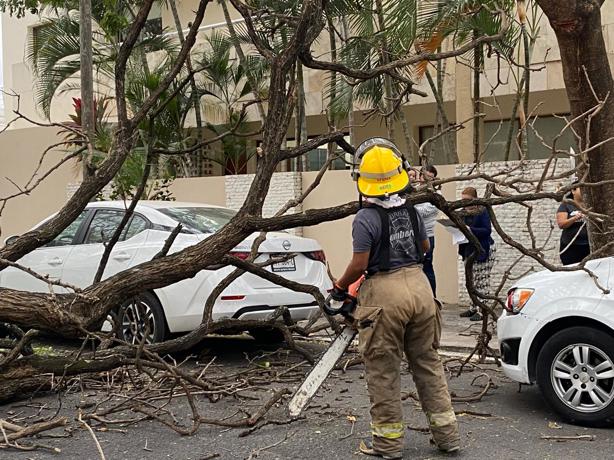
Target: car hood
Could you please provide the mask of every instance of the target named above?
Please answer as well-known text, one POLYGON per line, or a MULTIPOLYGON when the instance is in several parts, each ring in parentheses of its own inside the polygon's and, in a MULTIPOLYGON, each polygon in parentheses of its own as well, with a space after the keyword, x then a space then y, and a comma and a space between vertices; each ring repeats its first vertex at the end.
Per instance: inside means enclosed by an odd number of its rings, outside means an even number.
MULTIPOLYGON (((532 288, 544 284, 548 284, 554 281, 562 285, 578 279, 590 279, 589 275, 585 272, 580 270, 568 272, 542 270, 523 277, 516 283, 514 287, 519 287, 532 288)), ((612 263, 607 258, 605 259, 598 259, 590 261, 586 264, 586 268, 592 271, 598 270, 600 268, 605 264, 612 263)), ((604 282, 608 280, 600 280, 604 282)))

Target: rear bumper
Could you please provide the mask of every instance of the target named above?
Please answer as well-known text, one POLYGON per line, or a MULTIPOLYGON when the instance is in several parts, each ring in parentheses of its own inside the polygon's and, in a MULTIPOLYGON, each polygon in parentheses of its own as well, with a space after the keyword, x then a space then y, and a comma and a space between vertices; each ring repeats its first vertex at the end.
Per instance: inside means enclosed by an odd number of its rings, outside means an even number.
MULTIPOLYGON (((260 306, 250 306, 239 309, 232 317, 236 319, 250 319, 261 320, 268 319, 275 311, 277 307, 266 305, 262 305, 260 306)), ((308 319, 312 315, 316 313, 319 309, 317 302, 311 302, 313 303, 306 304, 288 305, 287 307, 291 315, 292 319, 296 321, 308 319)))

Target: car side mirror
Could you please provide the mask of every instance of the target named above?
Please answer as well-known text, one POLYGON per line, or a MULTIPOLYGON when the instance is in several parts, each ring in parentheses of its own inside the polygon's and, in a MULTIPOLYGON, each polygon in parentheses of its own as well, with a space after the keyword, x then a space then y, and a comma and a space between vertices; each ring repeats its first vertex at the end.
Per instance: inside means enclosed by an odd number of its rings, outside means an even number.
POLYGON ((4 242, 6 246, 7 246, 15 242, 19 237, 19 235, 14 235, 7 237, 4 242))

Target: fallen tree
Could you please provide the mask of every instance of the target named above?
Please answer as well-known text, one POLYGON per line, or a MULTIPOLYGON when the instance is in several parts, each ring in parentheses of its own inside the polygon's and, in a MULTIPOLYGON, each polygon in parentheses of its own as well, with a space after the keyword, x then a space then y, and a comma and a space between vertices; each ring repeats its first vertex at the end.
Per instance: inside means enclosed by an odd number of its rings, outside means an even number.
MULTIPOLYGON (((261 138, 255 175, 245 201, 234 218, 220 231, 196 245, 172 254, 166 254, 176 232, 170 234, 165 250, 154 259, 83 288, 63 285, 70 293, 53 293, 54 282, 43 277, 50 285, 51 293, 33 293, 0 288, 0 321, 31 330, 11 340, 11 350, 0 362, 0 401, 6 401, 44 389, 57 388, 55 378, 97 373, 127 366, 143 372, 147 369, 162 371, 203 391, 218 391, 197 374, 185 372, 161 357, 191 348, 207 335, 218 331, 276 327, 282 331, 288 343, 310 363, 315 358, 299 344, 293 342, 293 332, 309 334, 293 324, 280 312, 269 321, 231 320, 211 321, 211 310, 219 292, 208 299, 202 324, 189 334, 157 344, 118 345, 110 349, 83 350, 64 356, 41 356, 25 352, 39 331, 67 338, 79 338, 94 345, 114 339, 97 332, 110 311, 132 296, 190 278, 207 268, 234 266, 237 274, 249 272, 291 289, 311 294, 321 304, 324 299, 317 288, 294 283, 267 270, 250 260, 244 261, 228 256, 232 249, 255 232, 266 237, 266 232, 313 225, 350 216, 359 209, 359 202, 352 202, 329 208, 308 210, 294 214, 284 214, 292 203, 274 217, 263 217, 263 206, 274 173, 280 164, 300 157, 320 146, 336 144, 345 152, 352 154, 354 148, 344 140, 346 127, 331 126, 329 132, 291 149, 283 148, 297 101, 296 65, 300 61, 305 67, 342 74, 352 84, 386 75, 405 87, 403 94, 423 95, 401 71, 405 66, 457 57, 479 46, 501 40, 510 26, 509 12, 497 10, 501 28, 494 33, 474 37, 461 47, 441 52, 407 52, 404 56, 369 70, 354 69, 341 62, 315 60, 310 49, 324 30, 327 14, 334 18, 325 1, 306 0, 290 15, 260 10, 236 0, 231 2, 242 15, 253 47, 266 60, 269 67, 267 110, 258 134, 261 138), (288 33, 285 41, 275 48, 263 38, 263 29, 273 35, 282 25, 288 33)), ((138 110, 131 112, 127 109, 125 82, 126 63, 144 26, 153 1, 143 1, 116 58, 114 87, 117 118, 113 148, 100 164, 83 166, 92 170, 65 206, 51 219, 35 230, 25 233, 0 250, 0 270, 10 266, 22 269, 17 262, 22 256, 54 239, 115 176, 131 151, 135 136, 142 122, 156 117, 167 100, 159 101, 160 97, 177 78, 186 86, 194 74, 182 75, 208 4, 203 0, 199 4, 171 71, 138 110)), ((457 212, 467 205, 485 206, 494 217, 496 207, 512 203, 527 204, 541 200, 562 201, 571 188, 569 184, 554 191, 544 191, 544 181, 567 180, 590 165, 590 154, 609 139, 590 138, 585 140, 576 156, 577 166, 562 171, 556 168, 556 159, 572 155, 550 144, 551 155, 546 167, 538 178, 523 178, 512 168, 503 168, 496 174, 481 173, 479 166, 470 174, 428 181, 408 196, 409 202, 418 203, 428 201, 434 204, 459 226, 477 249, 479 244, 457 212), (488 183, 488 193, 480 199, 448 201, 435 192, 437 187, 450 182, 466 182, 480 179, 488 183)), ((476 349, 483 358, 489 352, 487 322, 496 316, 495 309, 500 304, 499 291, 493 295, 477 292, 471 282, 472 257, 466 267, 471 298, 486 311, 483 330, 476 349)), ((541 265, 554 270, 588 270, 584 263, 577 267, 561 267, 548 262, 538 246, 517 243, 495 224, 495 229, 506 242, 541 265)), ((602 110, 607 101, 600 100, 579 115, 590 119, 602 110)), ((590 188, 611 185, 609 178, 595 183, 584 176, 580 185, 590 188)), ((595 248, 594 256, 611 255, 614 245, 608 243, 595 248)), ((221 139, 217 136, 189 148, 196 150, 221 139)), ((594 209, 586 209, 584 214, 595 220, 602 218, 594 209)), ((156 155, 174 155, 186 152, 158 150, 156 155)), ((246 102, 239 112, 245 113, 246 107, 261 100, 246 102)), ((448 129, 462 129, 461 123, 448 129)), ((91 141, 79 132, 85 142, 91 141)), ((3 207, 9 198, 1 199, 3 207)), ((251 255, 258 253, 255 245, 251 255)), ((18 112, 16 118, 26 118, 18 112)))

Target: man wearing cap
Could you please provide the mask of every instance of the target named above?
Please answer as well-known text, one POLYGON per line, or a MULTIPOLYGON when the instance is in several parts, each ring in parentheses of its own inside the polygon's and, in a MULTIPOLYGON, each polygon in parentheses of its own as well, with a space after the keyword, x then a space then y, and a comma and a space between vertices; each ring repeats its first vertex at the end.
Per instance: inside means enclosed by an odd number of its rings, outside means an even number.
POLYGON ((390 459, 402 458, 405 428, 402 415, 400 365, 405 351, 422 407, 428 419, 434 443, 441 451, 454 452, 460 449, 459 432, 448 389, 443 367, 437 351, 441 329, 441 317, 428 281, 421 268, 421 260, 430 247, 423 222, 413 207, 398 195, 409 186, 408 164, 394 143, 382 138, 371 138, 357 148, 354 163, 360 166, 354 175, 361 198, 366 202, 353 221, 353 257, 342 277, 336 282, 331 296, 340 302, 346 298, 348 287, 366 272, 366 279, 359 290, 359 306, 355 314, 357 323, 369 325, 359 328, 359 346, 365 362, 367 384, 371 403, 372 441, 361 441, 360 450, 365 454, 390 459))

